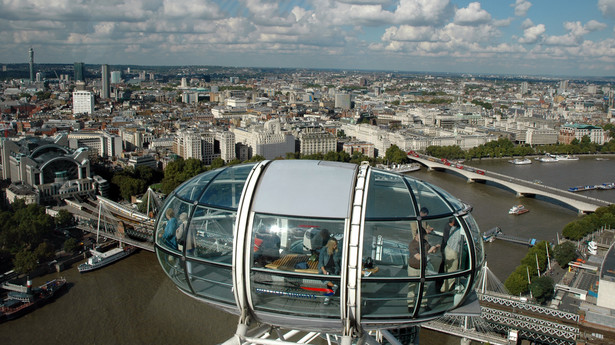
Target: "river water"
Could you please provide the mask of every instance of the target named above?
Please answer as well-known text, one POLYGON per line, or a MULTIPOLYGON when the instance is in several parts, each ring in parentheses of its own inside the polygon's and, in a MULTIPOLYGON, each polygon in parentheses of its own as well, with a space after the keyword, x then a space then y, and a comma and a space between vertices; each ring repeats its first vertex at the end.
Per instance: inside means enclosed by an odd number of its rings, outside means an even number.
MULTIPOLYGON (((76 266, 66 271, 34 279, 34 284, 39 285, 48 280, 61 276, 68 280, 68 289, 51 303, 18 319, 0 324, 0 344, 214 344, 224 341, 234 333, 237 317, 216 310, 181 293, 162 271, 154 254, 146 251, 141 251, 106 268, 85 274, 79 274, 76 266)), ((473 214, 483 232, 497 225, 507 234, 536 239, 554 241, 565 225, 579 217, 575 211, 553 204, 530 198, 518 198, 511 192, 488 185, 466 182, 464 178, 451 173, 429 172, 423 169, 410 175, 435 184, 475 207, 473 214), (521 216, 507 215, 510 206, 522 203, 531 211, 521 216)), ((578 185, 597 184, 615 181, 615 156, 606 161, 598 161, 591 157, 583 157, 578 161, 547 163, 534 162, 530 165, 520 166, 510 164, 505 160, 487 160, 468 162, 472 166, 528 180, 540 180, 546 185, 564 189, 578 185)), ((491 269, 502 282, 513 271, 525 254, 527 248, 520 245, 497 241, 486 244, 487 263, 491 269)), ((458 338, 422 330, 420 344, 459 344, 458 338)), ((615 190, 582 192, 589 196, 615 202, 615 190)))

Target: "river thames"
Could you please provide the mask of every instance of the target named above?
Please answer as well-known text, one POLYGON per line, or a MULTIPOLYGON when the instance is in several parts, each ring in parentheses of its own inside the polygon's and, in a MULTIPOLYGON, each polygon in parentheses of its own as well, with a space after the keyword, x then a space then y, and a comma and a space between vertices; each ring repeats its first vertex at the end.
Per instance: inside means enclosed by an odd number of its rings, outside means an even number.
MULTIPOLYGON (((234 333, 237 317, 217 310, 196 301, 180 292, 161 270, 154 253, 141 251, 106 268, 85 274, 78 273, 75 265, 67 271, 36 278, 33 283, 37 285, 61 275, 67 279, 68 289, 51 303, 20 318, 0 324, 0 344, 206 344, 217 344, 227 339, 234 333)), ((574 210, 532 198, 517 198, 512 192, 480 183, 467 183, 465 179, 452 173, 430 172, 423 168, 409 175, 436 184, 474 207, 473 214, 483 232, 497 225, 507 234, 553 242, 566 224, 580 217, 574 210), (507 209, 521 202, 531 211, 521 216, 510 216, 507 209)), ((527 180, 539 180, 546 185, 562 189, 579 185, 598 184, 615 181, 615 157, 599 161, 592 157, 582 157, 579 161, 544 163, 534 161, 529 165, 513 165, 504 160, 485 160, 468 162, 469 165, 527 180)), ((514 269, 526 253, 527 246, 495 241, 486 245, 487 262, 491 269, 502 282, 514 269)), ((420 344, 458 344, 460 339, 422 330, 420 344)), ((615 190, 582 192, 589 196, 615 202, 615 190)))

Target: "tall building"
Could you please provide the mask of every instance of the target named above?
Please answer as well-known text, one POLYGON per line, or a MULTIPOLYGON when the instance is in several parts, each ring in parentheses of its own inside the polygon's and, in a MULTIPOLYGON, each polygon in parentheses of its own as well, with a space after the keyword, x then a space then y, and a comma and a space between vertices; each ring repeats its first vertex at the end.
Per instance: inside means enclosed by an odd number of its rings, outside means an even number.
POLYGON ((348 110, 351 106, 351 95, 349 94, 336 94, 335 97, 335 107, 348 110))
POLYGON ((76 114, 82 113, 86 113, 91 114, 94 110, 94 95, 89 91, 73 91, 73 113, 76 114))
POLYGON ((110 82, 109 67, 106 63, 101 66, 101 79, 102 85, 101 94, 101 98, 106 99, 110 98, 110 82))
POLYGON ((34 73, 33 69, 34 59, 34 53, 33 48, 30 48, 29 51, 29 66, 30 78, 30 82, 33 82, 34 80, 34 73))
POLYGON ((85 72, 84 63, 82 62, 75 62, 74 65, 74 80, 77 81, 85 81, 85 72))
POLYGON ((117 84, 121 82, 121 71, 112 71, 110 75, 111 77, 111 84, 117 84))

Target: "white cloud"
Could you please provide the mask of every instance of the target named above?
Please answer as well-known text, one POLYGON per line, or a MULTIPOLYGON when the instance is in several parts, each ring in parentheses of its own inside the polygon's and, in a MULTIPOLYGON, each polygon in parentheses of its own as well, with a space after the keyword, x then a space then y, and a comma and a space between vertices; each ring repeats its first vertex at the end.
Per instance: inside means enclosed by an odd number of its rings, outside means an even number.
POLYGON ((591 20, 585 25, 578 21, 574 22, 565 22, 563 25, 568 32, 567 34, 559 36, 550 36, 545 38, 545 44, 551 45, 570 46, 568 47, 576 46, 580 45, 583 41, 583 37, 591 32, 604 29, 606 25, 595 20, 591 20))
POLYGON ((514 12, 516 17, 517 16, 522 17, 527 15, 527 12, 532 5, 529 1, 525 0, 516 0, 515 4, 510 5, 514 8, 514 12))
POLYGON ((475 25, 488 23, 491 19, 491 15, 486 11, 482 9, 480 3, 476 2, 471 2, 467 8, 462 8, 456 11, 454 19, 455 24, 462 25, 475 25))
POLYGON ((599 9, 605 17, 611 18, 615 18, 615 0, 599 0, 598 3, 598 7, 599 9))
POLYGON ((438 25, 443 23, 453 15, 454 9, 449 0, 400 0, 399 4, 394 13, 394 17, 395 23, 413 25, 438 25))
POLYGON ((543 38, 544 32, 545 34, 546 29, 544 24, 538 24, 540 25, 531 26, 524 29, 524 33, 523 37, 518 39, 519 43, 530 44, 532 43, 536 43, 543 38))

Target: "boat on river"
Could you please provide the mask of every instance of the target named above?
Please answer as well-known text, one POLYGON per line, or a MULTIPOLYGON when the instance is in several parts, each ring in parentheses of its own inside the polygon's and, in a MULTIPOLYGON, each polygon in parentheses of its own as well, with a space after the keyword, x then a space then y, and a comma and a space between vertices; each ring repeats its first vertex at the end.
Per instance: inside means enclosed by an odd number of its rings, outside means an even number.
POLYGON ((578 192, 582 191, 593 190, 597 188, 597 186, 595 185, 588 185, 584 186, 580 186, 570 187, 568 190, 568 191, 573 192, 578 192))
POLYGON ((413 164, 396 164, 389 166, 384 167, 385 170, 398 173, 404 173, 416 171, 420 170, 420 164, 416 163, 411 163, 413 164))
POLYGON ((530 159, 524 158, 526 159, 521 159, 517 158, 513 160, 509 160, 508 162, 516 165, 523 165, 530 164, 532 163, 530 159))
POLYGON ((541 157, 535 159, 539 161, 542 162, 556 162, 559 160, 553 156, 549 154, 547 154, 541 157))
POLYGON ((571 155, 557 155, 553 157, 558 160, 556 161, 575 161, 579 160, 579 158, 575 156, 571 155))
POLYGON ((133 253, 137 248, 133 246, 127 246, 115 248, 105 252, 100 252, 94 249, 91 249, 90 252, 92 256, 88 258, 87 262, 80 264, 78 267, 79 272, 82 273, 94 270, 106 266, 127 256, 133 253))
POLYGON ((24 292, 20 292, 12 291, 7 294, 7 298, 0 304, 0 314, 4 320, 11 320, 30 312, 46 303, 53 298, 57 291, 61 289, 66 283, 66 279, 62 278, 58 278, 50 281, 36 288, 30 288, 31 282, 28 282, 28 289, 24 292))
POLYGON ((530 211, 523 206, 524 205, 515 205, 510 209, 508 213, 510 214, 517 215, 523 214, 528 212, 530 211))

